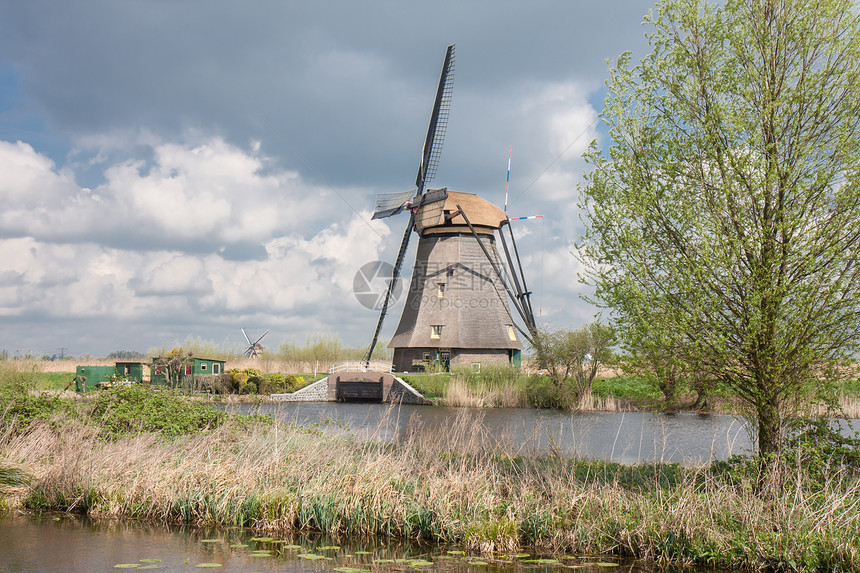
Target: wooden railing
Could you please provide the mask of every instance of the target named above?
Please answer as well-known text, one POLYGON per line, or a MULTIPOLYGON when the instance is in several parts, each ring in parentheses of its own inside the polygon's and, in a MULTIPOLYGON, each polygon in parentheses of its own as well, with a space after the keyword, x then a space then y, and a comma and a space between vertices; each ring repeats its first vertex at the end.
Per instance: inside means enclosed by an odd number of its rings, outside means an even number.
POLYGON ((389 362, 379 361, 343 361, 331 365, 329 369, 330 374, 342 372, 381 372, 390 373, 393 369, 393 364, 389 362))

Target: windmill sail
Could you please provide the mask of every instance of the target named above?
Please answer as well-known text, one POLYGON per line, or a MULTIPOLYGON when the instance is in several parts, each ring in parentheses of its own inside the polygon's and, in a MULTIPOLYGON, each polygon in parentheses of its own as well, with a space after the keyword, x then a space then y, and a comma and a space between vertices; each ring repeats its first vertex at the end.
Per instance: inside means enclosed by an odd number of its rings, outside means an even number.
POLYGON ((418 188, 418 195, 422 194, 425 186, 435 175, 445 135, 453 92, 454 47, 452 43, 447 49, 445 58, 427 134, 422 151, 422 157, 415 183, 418 188))
POLYGON ((405 192, 394 193, 378 194, 376 205, 372 219, 376 219, 388 217, 398 213, 409 207, 416 190, 410 190, 405 192))
MULTIPOLYGON (((417 192, 413 203, 420 205, 426 184, 435 176, 447 125, 453 91, 454 45, 448 45, 440 77, 430 121, 422 150, 422 154, 416 179, 417 192)), ((405 231, 380 313, 375 331, 365 360, 369 362, 375 348, 390 301, 398 280, 403 261, 415 220, 415 214, 410 212, 410 218, 405 231)))

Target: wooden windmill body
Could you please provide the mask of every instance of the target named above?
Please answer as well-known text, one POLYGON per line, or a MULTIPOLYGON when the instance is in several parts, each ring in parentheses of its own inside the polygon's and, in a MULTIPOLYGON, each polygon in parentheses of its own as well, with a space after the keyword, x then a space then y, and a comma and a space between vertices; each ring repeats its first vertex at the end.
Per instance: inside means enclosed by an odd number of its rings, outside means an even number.
POLYGON ((389 345, 394 351, 394 368, 399 371, 410 371, 438 364, 445 368, 462 365, 478 368, 485 365, 518 363, 522 344, 518 338, 505 290, 484 250, 492 255, 497 266, 501 265, 496 249, 495 233, 505 223, 505 212, 474 194, 448 192, 447 200, 424 207, 414 222, 419 239, 411 281, 399 325, 389 345), (457 205, 468 215, 472 228, 467 225, 457 205))

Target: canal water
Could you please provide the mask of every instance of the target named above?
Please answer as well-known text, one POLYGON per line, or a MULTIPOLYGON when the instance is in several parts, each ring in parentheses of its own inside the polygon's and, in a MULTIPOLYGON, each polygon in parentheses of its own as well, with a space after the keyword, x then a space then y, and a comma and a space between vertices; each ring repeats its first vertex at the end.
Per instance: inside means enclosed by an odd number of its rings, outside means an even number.
POLYGON ((324 431, 352 434, 361 439, 374 439, 382 441, 397 441, 406 437, 410 431, 444 432, 467 418, 473 419, 485 434, 510 449, 524 453, 557 453, 623 463, 662 461, 694 465, 725 459, 730 455, 748 452, 751 446, 750 435, 743 419, 725 415, 593 412, 575 413, 553 410, 499 408, 452 408, 402 405, 333 403, 292 403, 235 406, 239 412, 266 414, 282 421, 304 426, 314 425, 324 431))
MULTIPOLYGON (((15 515, 0 518, 0 573, 83 573, 153 569, 166 572, 189 572, 204 570, 244 573, 277 571, 293 573, 337 571, 343 573, 391 573, 409 571, 446 571, 462 573, 514 573, 538 571, 560 571, 574 568, 583 573, 645 573, 653 570, 649 565, 603 556, 567 555, 548 556, 527 552, 511 555, 484 556, 460 551, 456 548, 380 539, 360 540, 339 540, 324 536, 292 536, 275 539, 259 537, 244 529, 206 530, 130 521, 92 521, 74 516, 50 515, 15 515)), ((697 569, 685 568, 676 570, 691 573, 697 569)), ((700 571, 720 572, 711 568, 700 571)))

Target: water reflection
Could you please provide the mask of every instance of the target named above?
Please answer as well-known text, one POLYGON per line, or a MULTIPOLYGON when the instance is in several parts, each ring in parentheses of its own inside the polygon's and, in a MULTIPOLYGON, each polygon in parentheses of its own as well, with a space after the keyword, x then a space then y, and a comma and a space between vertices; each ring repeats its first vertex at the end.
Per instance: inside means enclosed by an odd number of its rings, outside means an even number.
POLYGON ((447 431, 465 415, 482 420, 485 431, 507 449, 524 453, 546 453, 552 451, 566 455, 626 463, 653 461, 678 462, 688 465, 705 463, 748 451, 751 445, 749 434, 742 419, 724 415, 589 412, 575 413, 551 410, 495 408, 481 409, 411 406, 392 406, 378 404, 299 403, 279 403, 256 406, 242 405, 237 410, 271 415, 281 420, 305 426, 313 425, 330 432, 347 432, 360 438, 387 441, 401 440, 417 428, 429 432, 447 431))
POLYGON ((19 515, 0 518, 0 573, 25 572, 53 572, 76 573, 122 569, 156 569, 169 572, 208 569, 245 573, 256 571, 316 572, 321 571, 393 573, 403 571, 497 572, 548 571, 575 568, 585 573, 607 572, 642 573, 653 570, 649 565, 605 556, 544 556, 527 553, 489 556, 469 554, 454 548, 373 538, 364 540, 338 540, 323 536, 261 537, 246 529, 207 530, 129 521, 93 521, 68 515, 56 516, 19 515))

